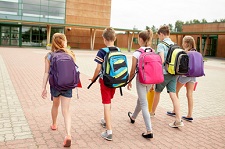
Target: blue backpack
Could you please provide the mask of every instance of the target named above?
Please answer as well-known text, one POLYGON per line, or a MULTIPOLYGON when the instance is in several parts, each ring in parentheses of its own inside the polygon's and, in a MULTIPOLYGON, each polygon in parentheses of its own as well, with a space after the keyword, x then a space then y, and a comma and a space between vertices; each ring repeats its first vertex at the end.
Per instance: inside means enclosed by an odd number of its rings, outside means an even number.
POLYGON ((104 84, 108 87, 112 88, 116 88, 123 87, 127 85, 128 78, 129 76, 128 69, 128 65, 126 55, 123 54, 118 47, 107 47, 102 49, 106 52, 106 55, 104 59, 102 71, 104 84))
POLYGON ((71 56, 62 51, 57 51, 59 52, 55 52, 51 53, 50 63, 49 82, 50 86, 54 88, 59 91, 63 91, 77 87, 77 86, 80 81, 80 72, 78 71, 78 67, 71 56))

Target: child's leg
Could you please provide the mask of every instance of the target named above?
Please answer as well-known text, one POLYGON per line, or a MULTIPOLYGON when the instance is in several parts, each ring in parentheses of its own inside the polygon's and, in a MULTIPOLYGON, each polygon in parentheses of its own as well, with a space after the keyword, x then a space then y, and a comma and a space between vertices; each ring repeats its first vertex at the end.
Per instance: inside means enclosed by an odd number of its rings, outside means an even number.
POLYGON ((136 81, 136 86, 138 97, 138 101, 136 102, 140 102, 136 104, 138 105, 139 104, 138 108, 141 107, 142 113, 144 120, 147 131, 147 132, 151 132, 152 130, 152 128, 150 116, 148 108, 147 96, 146 96, 149 89, 150 89, 151 85, 150 84, 147 88, 144 84, 143 86, 139 81, 136 81))
POLYGON ((56 122, 58 113, 58 109, 60 102, 59 97, 53 97, 53 103, 51 111, 52 117, 52 125, 56 126, 56 122))
POLYGON ((104 118, 106 122, 106 129, 108 130, 112 130, 111 121, 111 104, 103 104, 104 106, 104 118))
MULTIPOLYGON (((181 88, 182 88, 184 84, 183 84, 178 81, 177 80, 176 87, 176 95, 179 100, 179 92, 181 88)), ((173 106, 173 111, 171 112, 175 113, 175 108, 173 106)))
POLYGON ((153 99, 152 113, 155 113, 156 109, 160 99, 160 93, 162 92, 159 92, 155 91, 154 100, 153 99))
POLYGON ((179 100, 176 95, 176 93, 170 92, 169 93, 170 97, 172 101, 174 109, 175 114, 176 112, 175 118, 176 116, 176 121, 178 122, 182 121, 181 120, 180 105, 179 100))
POLYGON ((196 85, 192 82, 188 82, 186 85, 186 89, 187 93, 186 94, 188 102, 188 113, 187 117, 190 118, 192 117, 193 109, 193 93, 194 85, 196 85))
POLYGON ((134 120, 136 119, 138 115, 141 110, 141 108, 139 98, 137 99, 137 103, 134 111, 131 118, 134 120))
POLYGON ((177 80, 176 89, 176 94, 178 99, 179 97, 179 92, 181 88, 182 88, 184 84, 183 84, 178 81, 177 80))
POLYGON ((70 109, 70 104, 71 98, 66 97, 62 96, 60 96, 61 98, 61 106, 62 112, 64 119, 65 126, 66 128, 66 132, 68 136, 71 136, 71 116, 70 111, 69 107, 70 109))

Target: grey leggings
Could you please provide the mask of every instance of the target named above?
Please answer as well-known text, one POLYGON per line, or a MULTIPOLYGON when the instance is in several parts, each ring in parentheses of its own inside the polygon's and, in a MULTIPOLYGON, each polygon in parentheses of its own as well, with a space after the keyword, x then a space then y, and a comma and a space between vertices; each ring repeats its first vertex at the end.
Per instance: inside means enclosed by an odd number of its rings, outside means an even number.
POLYGON ((148 107, 147 97, 147 93, 151 87, 152 86, 151 84, 147 85, 143 84, 140 83, 137 77, 136 78, 136 87, 138 96, 137 103, 135 110, 132 116, 135 120, 136 118, 141 110, 142 110, 142 113, 146 127, 147 131, 151 131, 152 129, 151 121, 149 112, 148 107))

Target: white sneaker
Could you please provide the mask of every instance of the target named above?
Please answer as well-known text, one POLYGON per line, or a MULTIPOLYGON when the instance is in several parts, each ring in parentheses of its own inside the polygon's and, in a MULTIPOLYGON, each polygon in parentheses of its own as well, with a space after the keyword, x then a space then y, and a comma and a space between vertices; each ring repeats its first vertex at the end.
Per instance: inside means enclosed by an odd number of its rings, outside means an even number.
POLYGON ((106 127, 106 123, 104 119, 105 118, 101 118, 100 122, 103 128, 105 128, 106 127))
POLYGON ((183 127, 184 125, 183 121, 182 120, 179 122, 174 121, 176 122, 174 122, 169 124, 170 127, 174 128, 183 127))
POLYGON ((151 113, 150 111, 150 117, 155 117, 155 113, 151 113))
POLYGON ((107 134, 107 129, 106 131, 101 133, 101 137, 109 141, 112 141, 112 134, 107 134))

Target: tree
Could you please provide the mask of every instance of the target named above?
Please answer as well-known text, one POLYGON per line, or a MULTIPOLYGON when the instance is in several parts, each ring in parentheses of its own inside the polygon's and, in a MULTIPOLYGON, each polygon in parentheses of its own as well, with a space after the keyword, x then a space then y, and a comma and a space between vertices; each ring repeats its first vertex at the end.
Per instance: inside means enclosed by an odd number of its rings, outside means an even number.
POLYGON ((218 22, 216 18, 213 22, 213 23, 217 23, 218 22))
POLYGON ((184 23, 183 21, 179 20, 178 19, 175 23, 175 31, 178 32, 182 32, 182 27, 184 23))
POLYGON ((207 20, 203 18, 201 21, 201 23, 207 23, 207 20))
POLYGON ((188 21, 186 21, 185 24, 190 24, 190 22, 188 21))
POLYGON ((225 22, 225 19, 220 19, 220 22, 225 22))
POLYGON ((173 30, 173 25, 172 24, 168 24, 169 28, 170 28, 170 32, 174 31, 173 30))
POLYGON ((153 32, 153 33, 157 32, 157 30, 155 26, 153 25, 151 28, 151 29, 153 32))
POLYGON ((193 20, 193 24, 199 24, 201 22, 199 20, 195 19, 193 20))
POLYGON ((150 29, 149 25, 148 27, 147 25, 145 29, 147 30, 150 29))

